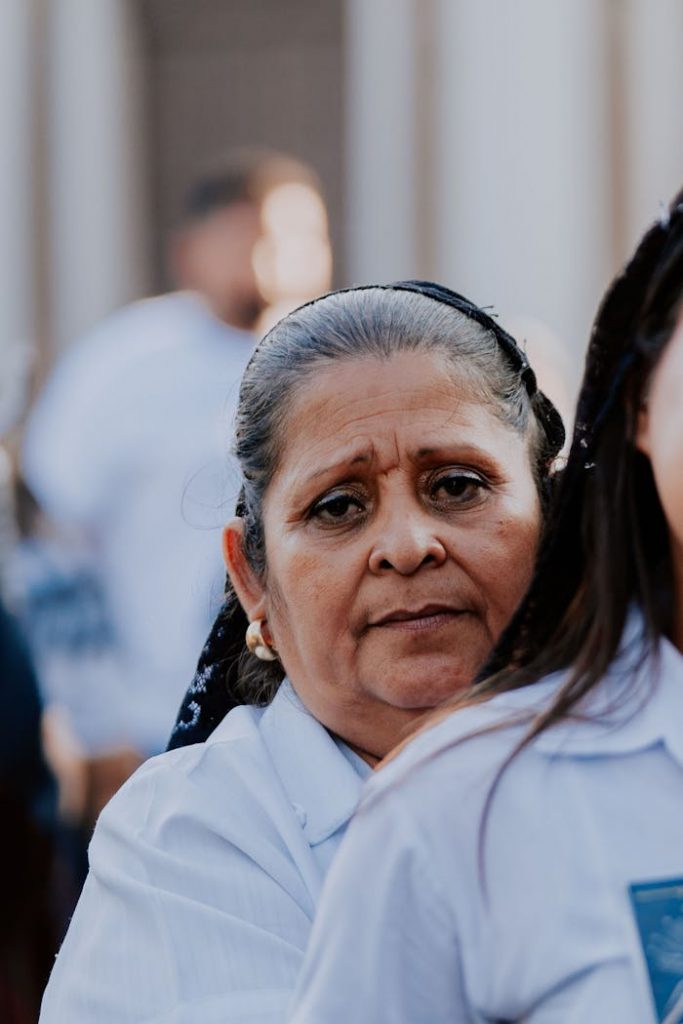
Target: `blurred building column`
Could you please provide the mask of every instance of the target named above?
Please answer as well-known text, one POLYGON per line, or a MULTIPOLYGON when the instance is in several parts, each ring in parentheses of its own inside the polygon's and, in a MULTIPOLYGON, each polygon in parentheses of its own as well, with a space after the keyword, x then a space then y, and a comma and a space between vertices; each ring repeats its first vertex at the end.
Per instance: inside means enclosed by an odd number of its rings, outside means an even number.
POLYGON ((518 0, 512 5, 496 0, 435 0, 436 123, 440 132, 435 141, 436 239, 438 275, 482 304, 493 303, 503 314, 533 314, 549 324, 580 352, 587 337, 590 316, 612 267, 611 240, 609 105, 605 83, 606 29, 605 6, 598 0, 518 0))
POLYGON ((28 0, 4 0, 0 5, 0 134, 2 157, 0 161, 0 596, 7 597, 7 565, 16 541, 12 460, 3 446, 6 433, 14 426, 23 406, 23 364, 34 334, 33 308, 33 225, 32 221, 33 75, 34 64, 32 50, 33 10, 28 0))
POLYGON ((2 141, 2 157, 0 161, 0 360, 6 355, 8 347, 20 342, 31 342, 33 334, 32 305, 33 276, 32 171, 33 112, 32 5, 28 0, 4 0, 0 5, 0 137, 2 141))
POLYGON ((416 151, 416 61, 415 30, 418 5, 429 0, 347 0, 346 11, 347 153, 348 279, 355 283, 386 280, 414 275, 417 254, 416 217, 417 160, 416 151))
POLYGON ((54 344, 60 349, 115 308, 144 293, 148 282, 147 265, 148 244, 145 193, 144 118, 144 86, 138 11, 131 0, 52 0, 49 7, 48 36, 49 63, 47 104, 50 225, 51 301, 54 344))
POLYGON ((623 69, 621 77, 624 86, 625 146, 620 156, 625 166, 624 252, 619 255, 623 259, 646 227, 658 215, 658 203, 668 201, 683 184, 683 119, 680 114, 683 97, 683 4, 678 0, 658 0, 649 3, 642 0, 623 0, 614 10, 614 17, 620 20, 623 69))

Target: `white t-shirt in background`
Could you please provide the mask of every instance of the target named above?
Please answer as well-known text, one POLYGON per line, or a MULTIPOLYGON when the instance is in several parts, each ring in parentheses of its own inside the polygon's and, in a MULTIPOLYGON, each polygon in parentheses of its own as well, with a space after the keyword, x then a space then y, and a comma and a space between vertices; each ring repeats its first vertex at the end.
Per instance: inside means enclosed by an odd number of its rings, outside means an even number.
POLYGON ((97 676, 81 679, 75 665, 72 704, 81 740, 94 751, 126 741, 147 754, 163 749, 221 596, 224 571, 220 550, 220 528, 233 512, 239 477, 229 454, 240 378, 253 349, 253 336, 215 320, 198 295, 179 292, 136 303, 117 312, 71 350, 58 365, 30 419, 23 454, 23 470, 28 483, 51 520, 86 538, 100 575, 115 639, 115 663, 108 666, 95 699, 97 676))

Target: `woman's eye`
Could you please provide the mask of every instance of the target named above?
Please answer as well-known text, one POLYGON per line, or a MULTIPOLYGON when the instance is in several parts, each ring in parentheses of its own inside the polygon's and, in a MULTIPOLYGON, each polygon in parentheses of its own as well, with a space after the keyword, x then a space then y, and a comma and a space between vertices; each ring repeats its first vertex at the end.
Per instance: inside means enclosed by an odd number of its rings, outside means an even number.
POLYGON ((342 524, 352 522, 360 517, 365 510, 363 503, 356 495, 345 493, 338 493, 329 495, 315 503, 311 510, 310 517, 326 524, 342 524))
POLYGON ((462 505, 474 503, 481 498, 483 491, 488 490, 488 483, 480 476, 472 472, 452 471, 447 474, 441 476, 435 480, 432 486, 432 494, 441 505, 446 503, 462 505))

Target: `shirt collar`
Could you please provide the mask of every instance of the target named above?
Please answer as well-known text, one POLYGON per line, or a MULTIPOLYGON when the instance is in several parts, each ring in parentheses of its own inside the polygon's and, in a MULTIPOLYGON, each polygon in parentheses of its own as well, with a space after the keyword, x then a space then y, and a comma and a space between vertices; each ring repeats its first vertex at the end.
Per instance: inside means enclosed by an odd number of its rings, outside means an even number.
MULTIPOLYGON (((537 750, 550 756, 592 757, 629 754, 662 744, 683 768, 683 656, 671 642, 662 637, 651 657, 642 658, 644 636, 642 616, 636 611, 632 611, 627 622, 620 650, 602 683, 588 698, 578 714, 544 731, 533 745, 537 750)), ((551 688, 554 692, 563 675, 551 688)))
POLYGON ((305 708, 289 680, 285 679, 281 684, 275 697, 261 718, 260 731, 277 773, 293 808, 302 825, 307 840, 312 846, 322 842, 347 823, 357 806, 363 782, 371 773, 371 768, 339 740, 332 737, 321 723, 305 708))

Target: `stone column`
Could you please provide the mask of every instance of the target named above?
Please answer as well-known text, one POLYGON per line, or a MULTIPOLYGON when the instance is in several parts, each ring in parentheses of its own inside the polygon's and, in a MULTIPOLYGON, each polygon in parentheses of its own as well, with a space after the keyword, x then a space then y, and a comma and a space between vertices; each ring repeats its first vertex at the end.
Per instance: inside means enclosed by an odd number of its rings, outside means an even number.
POLYGON ((482 304, 492 303, 504 314, 533 315, 543 320, 576 348, 577 362, 599 294, 611 269, 608 106, 605 79, 606 27, 604 5, 596 0, 516 0, 515 4, 493 0, 436 0, 435 53, 439 135, 436 141, 437 270, 441 277, 482 304))
POLYGON ((677 189, 683 187, 683 119, 680 114, 683 103, 683 4, 678 0, 624 0, 618 11, 621 22, 625 126, 625 148, 621 156, 625 170, 624 251, 621 258, 631 249, 645 228, 657 215, 659 202, 669 200, 677 189))
MULTIPOLYGON (((32 343, 34 326, 32 316, 33 294, 32 142, 33 108, 32 7, 29 0, 4 0, 0 5, 0 137, 2 141, 2 157, 0 161, 0 367, 5 369, 8 360, 13 360, 16 345, 32 343)), ((0 404, 5 396, 4 382, 0 382, 0 404)))
POLYGON ((346 15, 347 146, 348 276, 353 284, 415 275, 417 252, 416 229, 416 66, 415 33, 416 5, 430 0, 347 0, 346 15))
POLYGON ((58 348, 64 347, 111 310, 144 293, 147 283, 147 238, 145 208, 144 93, 137 8, 129 0, 52 0, 49 11, 48 144, 52 296, 53 337, 58 348))

